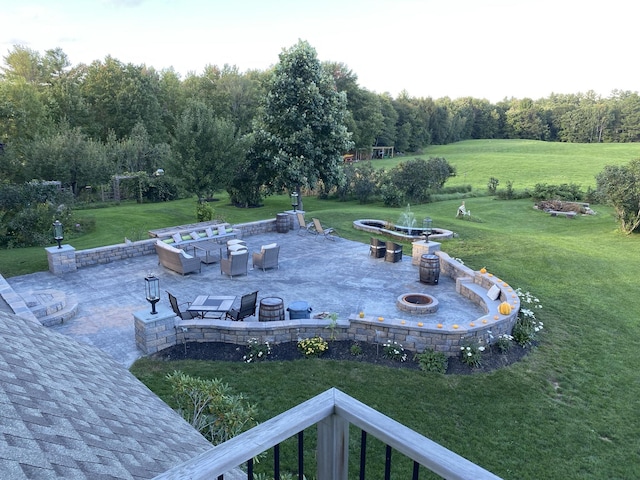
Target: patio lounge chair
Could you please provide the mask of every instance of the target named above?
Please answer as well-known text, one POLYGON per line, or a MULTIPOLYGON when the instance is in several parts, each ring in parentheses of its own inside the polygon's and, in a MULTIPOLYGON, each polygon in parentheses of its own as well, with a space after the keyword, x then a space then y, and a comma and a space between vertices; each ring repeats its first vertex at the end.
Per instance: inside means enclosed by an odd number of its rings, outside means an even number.
POLYGON ((309 233, 310 229, 314 226, 313 222, 306 222, 305 217, 304 219, 304 214, 300 212, 297 212, 296 216, 298 221, 298 233, 299 235, 303 233, 309 233))
POLYGON ((394 263, 402 261, 402 245, 394 242, 389 241, 386 242, 386 246, 385 261, 394 263))
POLYGON ((180 319, 185 320, 196 318, 200 318, 200 316, 194 313, 187 310, 181 310, 179 306, 184 305, 190 306, 191 302, 186 302, 179 304, 176 297, 167 291, 167 292, 172 309, 174 312, 180 319))
POLYGON ((226 274, 232 277, 236 275, 248 275, 248 261, 249 253, 247 249, 242 249, 244 250, 230 252, 229 258, 222 258, 220 262, 221 274, 226 274))
POLYGON ((338 235, 334 228, 324 228, 321 223, 317 218, 312 218, 313 222, 314 232, 317 235, 323 235, 324 239, 329 238, 332 240, 334 240, 333 236, 338 236, 338 235))
POLYGON ((254 252, 252 255, 253 268, 261 268, 263 271, 269 268, 279 268, 278 259, 280 246, 275 243, 271 244, 263 245, 260 252, 254 252))
POLYGON ((226 314, 225 318, 235 321, 243 321, 244 318, 255 315, 257 298, 258 290, 249 294, 243 295, 241 299, 241 304, 239 309, 232 309, 228 312, 226 314))

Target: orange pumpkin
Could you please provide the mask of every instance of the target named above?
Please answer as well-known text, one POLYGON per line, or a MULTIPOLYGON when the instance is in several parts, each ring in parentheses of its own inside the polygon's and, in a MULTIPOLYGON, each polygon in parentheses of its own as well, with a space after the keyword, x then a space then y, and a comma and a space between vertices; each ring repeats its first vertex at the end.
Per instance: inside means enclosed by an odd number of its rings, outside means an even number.
POLYGON ((503 315, 508 315, 511 313, 512 309, 511 305, 507 302, 502 302, 498 307, 498 312, 503 315))
POLYGON ((487 269, 484 267, 480 269, 480 273, 483 274, 487 273, 487 269))

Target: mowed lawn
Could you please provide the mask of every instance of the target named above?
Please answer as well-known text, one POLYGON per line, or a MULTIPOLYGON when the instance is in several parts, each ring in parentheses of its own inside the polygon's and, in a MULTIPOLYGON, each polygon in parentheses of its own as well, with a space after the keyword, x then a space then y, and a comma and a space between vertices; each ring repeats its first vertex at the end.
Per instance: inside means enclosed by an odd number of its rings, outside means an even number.
MULTIPOLYGON (((410 207, 418 219, 431 216, 434 226, 455 230, 457 238, 443 243, 442 249, 474 269, 484 268, 539 298, 543 308, 537 315, 545 326, 538 345, 522 362, 492 373, 466 376, 447 376, 319 360, 261 364, 138 361, 131 370, 153 390, 169 402, 165 375, 177 368, 202 377, 219 377, 258 405, 261 422, 333 386, 338 388, 506 479, 640 479, 640 382, 638 352, 640 348, 640 306, 637 283, 640 249, 638 235, 620 235, 610 207, 593 204, 597 214, 569 220, 553 217, 533 209, 531 200, 501 201, 485 196, 465 200, 475 221, 454 219, 458 199, 410 207)), ((484 189, 491 175, 500 180, 500 189, 511 179, 517 191, 540 183, 572 183, 595 186, 594 178, 604 165, 625 163, 640 156, 640 145, 579 145, 513 141, 472 141, 426 149, 423 156, 443 156, 458 169, 458 176, 450 182, 471 183, 476 190, 484 189)), ((69 241, 78 249, 121 241, 125 235, 142 237, 149 228, 195 221, 195 200, 183 201, 152 205, 124 204, 118 207, 81 212, 95 217, 97 228, 93 235, 69 241)), ((360 217, 397 221, 403 208, 387 208, 378 203, 366 205, 305 197, 305 210, 329 226, 336 227, 343 237, 368 243, 369 236, 352 228, 352 221, 360 217)), ((272 217, 290 207, 286 196, 269 197, 262 208, 239 210, 229 206, 225 194, 215 206, 217 214, 231 223, 272 217)), ((45 256, 42 248, 0 252, 0 273, 16 258, 24 258, 21 268, 28 270, 33 259, 45 256)), ((327 271, 327 281, 337 282, 358 272, 327 271)), ((393 478, 408 478, 408 467, 397 461, 393 478)), ((403 159, 383 160, 391 165, 403 159)))

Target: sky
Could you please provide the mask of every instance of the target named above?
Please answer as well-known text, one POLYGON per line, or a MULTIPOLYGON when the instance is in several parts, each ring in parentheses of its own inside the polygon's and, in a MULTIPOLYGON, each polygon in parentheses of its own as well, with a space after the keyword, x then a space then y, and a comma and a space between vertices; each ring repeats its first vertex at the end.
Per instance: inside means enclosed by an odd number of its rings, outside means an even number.
POLYGON ((357 76, 360 88, 397 97, 403 90, 413 97, 449 98, 472 97, 497 102, 506 98, 544 98, 552 94, 586 93, 591 90, 606 98, 613 90, 640 91, 637 61, 637 15, 633 0, 303 0, 56 0, 0 0, 0 63, 17 44, 44 54, 47 49, 61 48, 73 65, 112 57, 124 63, 149 66, 159 70, 171 67, 184 78, 189 73, 202 74, 206 65, 235 65, 240 71, 265 70, 276 64, 282 51, 305 39, 316 51, 320 61, 341 62, 357 76))

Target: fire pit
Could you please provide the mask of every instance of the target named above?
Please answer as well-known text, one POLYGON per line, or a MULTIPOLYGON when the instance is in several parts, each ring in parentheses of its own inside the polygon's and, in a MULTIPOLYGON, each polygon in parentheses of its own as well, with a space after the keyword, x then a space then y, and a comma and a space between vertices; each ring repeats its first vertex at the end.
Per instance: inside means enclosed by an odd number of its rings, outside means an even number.
POLYGON ((437 299, 429 295, 421 293, 410 293, 401 295, 397 299, 397 308, 402 311, 413 314, 424 314, 435 313, 438 309, 439 304, 437 299))

